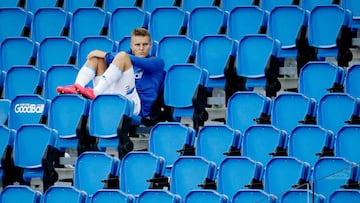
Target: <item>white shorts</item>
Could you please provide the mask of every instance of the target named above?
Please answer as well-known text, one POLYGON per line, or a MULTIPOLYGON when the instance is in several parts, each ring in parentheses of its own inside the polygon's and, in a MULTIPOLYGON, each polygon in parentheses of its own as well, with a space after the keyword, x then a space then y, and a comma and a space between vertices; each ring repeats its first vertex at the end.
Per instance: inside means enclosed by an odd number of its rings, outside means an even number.
MULTIPOLYGON (((104 94, 120 94, 124 96, 130 100, 134 103, 134 113, 135 115, 139 115, 141 108, 141 102, 135 86, 135 76, 133 68, 131 68, 122 73, 122 74, 121 78, 117 81, 109 86, 103 93, 104 94)), ((94 79, 94 88, 98 83, 99 81, 102 76, 96 76, 94 79)))

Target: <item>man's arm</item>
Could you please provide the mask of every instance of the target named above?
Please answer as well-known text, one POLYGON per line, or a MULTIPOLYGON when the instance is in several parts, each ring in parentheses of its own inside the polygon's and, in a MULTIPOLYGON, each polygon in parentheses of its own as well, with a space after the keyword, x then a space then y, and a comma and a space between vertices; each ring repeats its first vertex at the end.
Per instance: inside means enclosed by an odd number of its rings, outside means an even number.
POLYGON ((154 72, 163 71, 164 67, 164 61, 161 59, 157 57, 153 57, 145 58, 137 57, 133 55, 129 54, 131 61, 133 64, 133 65, 138 67, 142 69, 146 72, 148 71, 150 72, 154 72))

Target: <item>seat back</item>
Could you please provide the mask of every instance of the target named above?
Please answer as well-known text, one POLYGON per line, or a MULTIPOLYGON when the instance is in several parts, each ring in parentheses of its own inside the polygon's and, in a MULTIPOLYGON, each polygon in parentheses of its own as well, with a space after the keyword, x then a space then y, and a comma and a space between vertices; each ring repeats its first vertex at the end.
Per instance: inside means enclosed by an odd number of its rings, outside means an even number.
POLYGON ((111 177, 112 179, 119 175, 115 173, 118 171, 119 162, 121 162, 116 158, 111 156, 105 152, 84 152, 78 157, 75 165, 74 174, 74 186, 78 189, 86 192, 90 197, 96 192, 100 189, 104 188, 106 180, 111 177))
POLYGON ((0 99, 0 123, 1 125, 6 124, 7 124, 9 116, 10 109, 10 105, 11 101, 8 99, 0 99))
MULTIPOLYGON (((153 10, 150 16, 149 23, 149 31, 151 35, 152 40, 159 42, 164 36, 169 35, 178 35, 182 34, 182 31, 185 35, 184 29, 186 29, 187 25, 187 14, 177 6, 168 6, 164 7, 159 7, 153 10)), ((157 2, 159 1, 153 0, 148 0, 143 3, 145 3, 150 1, 157 2)), ((171 2, 174 0, 170 0, 171 2)))
POLYGON ((302 0, 300 3, 301 7, 307 10, 312 11, 315 7, 323 5, 331 5, 333 1, 334 0, 320 0, 316 1, 308 0, 302 0))
POLYGON ((41 92, 37 92, 38 88, 42 87, 41 74, 41 72, 35 66, 31 65, 24 65, 20 66, 12 66, 7 72, 4 83, 4 98, 10 100, 14 99, 17 95, 26 94, 37 94, 35 93, 41 94, 41 92))
POLYGON ((54 98, 58 95, 56 88, 59 86, 63 86, 68 85, 74 83, 75 80, 79 70, 75 65, 71 65, 69 64, 67 65, 55 65, 51 67, 50 68, 47 72, 45 76, 43 88, 43 92, 44 98, 52 100, 54 98))
POLYGON ((276 0, 263 0, 261 3, 261 8, 270 12, 275 8, 281 6, 286 6, 293 5, 294 0, 280 0, 282 1, 276 0))
POLYGON ((75 203, 84 203, 87 197, 87 196, 86 192, 78 190, 78 189, 72 186, 60 186, 54 185, 47 189, 43 195, 42 199, 42 203, 59 203, 65 201, 75 203))
POLYGON ((41 42, 39 47, 38 56, 38 65, 37 63, 38 68, 46 74, 52 66, 56 65, 60 65, 75 64, 75 63, 77 52, 78 44, 73 41, 67 37, 57 36, 59 37, 48 37, 41 42))
MULTIPOLYGON (((85 37, 92 36, 97 36, 106 35, 108 34, 103 32, 109 28, 109 14, 104 12, 101 8, 95 7, 82 7, 75 10, 71 19, 70 26, 70 36, 73 41, 76 41, 80 43, 85 37)), ((69 1, 67 2, 71 2, 73 1, 69 1)))
POLYGON ((148 22, 148 18, 149 18, 148 14, 141 9, 137 7, 120 7, 116 9, 112 12, 112 13, 109 24, 109 35, 111 39, 115 41, 119 41, 124 37, 130 35, 134 28, 141 27, 146 27, 147 29, 148 22))
POLYGON ((195 1, 189 0, 182 0, 182 9, 187 12, 191 12, 190 13, 195 9, 199 7, 214 6, 214 4, 213 0, 199 0, 195 1))
POLYGON ((164 7, 175 6, 175 0, 165 0, 161 1, 155 0, 144 0, 143 3, 143 10, 147 12, 152 13, 158 8, 160 7, 164 7))
POLYGON ((27 201, 25 202, 34 203, 40 203, 41 197, 41 192, 35 190, 29 186, 21 185, 10 185, 6 187, 3 190, 0 195, 1 199, 1 202, 5 203, 22 202, 27 201))
MULTIPOLYGON (((188 27, 188 35, 192 40, 196 40, 198 41, 203 37, 206 35, 213 34, 221 34, 221 29, 222 29, 227 26, 226 25, 227 20, 225 12, 220 9, 219 7, 215 6, 209 6, 205 7, 197 7, 191 11, 189 18, 188 27), (212 23, 204 23, 204 19, 212 19, 212 23)), ((195 2, 199 2, 201 1, 197 1, 195 2)), ((184 1, 183 4, 185 3, 184 1)))
POLYGON ((267 27, 267 23, 268 13, 264 10, 257 6, 249 5, 247 6, 239 6, 232 9, 229 14, 229 18, 227 22, 227 35, 234 40, 241 40, 245 35, 250 34, 260 34, 263 30, 263 29, 267 27))
POLYGON ((184 35, 174 35, 170 36, 164 36, 159 42, 157 47, 157 51, 156 55, 164 60, 165 65, 164 70, 167 71, 173 65, 181 63, 185 63, 190 62, 190 60, 195 58, 196 52, 196 45, 193 40, 192 40, 188 37, 184 35), (172 51, 174 50, 178 50, 176 52, 172 51))
POLYGON ((275 195, 266 193, 262 190, 258 189, 244 189, 237 191, 233 198, 231 202, 233 203, 252 202, 262 202, 273 203, 277 202, 277 198, 275 195))
POLYGON ((133 203, 134 199, 134 196, 127 194, 120 190, 116 189, 100 189, 96 191, 91 198, 90 203, 99 203, 118 202, 129 203, 133 203))
POLYGON ((151 188, 151 184, 148 180, 156 177, 160 177, 164 175, 165 170, 165 161, 161 156, 157 156, 150 152, 137 152, 133 151, 125 155, 121 162, 120 169, 120 189, 126 193, 138 196, 142 192, 147 189, 151 188))
MULTIPOLYGON (((230 12, 235 8, 241 6, 246 6, 255 5, 256 1, 252 0, 244 0, 240 1, 236 0, 222 0, 221 8, 225 11, 230 12)), ((257 6, 259 6, 260 2, 258 2, 257 6)))
POLYGON ((289 135, 288 147, 289 155, 290 156, 296 157, 301 160, 308 162, 312 167, 318 159, 322 156, 326 156, 326 154, 322 154, 322 152, 332 152, 333 154, 335 136, 333 132, 327 129, 325 129, 317 125, 304 125, 300 126, 297 126, 289 135))
POLYGON ((330 93, 322 97, 319 103, 317 117, 318 125, 327 129, 332 130, 336 134, 340 129, 340 128, 344 126, 346 121, 350 118, 353 112, 354 104, 357 101, 353 97, 344 93, 330 93))
POLYGON ((342 3, 341 4, 344 9, 347 9, 351 11, 352 15, 352 19, 350 24, 351 28, 359 29, 358 28, 360 27, 360 23, 359 19, 360 15, 360 9, 359 1, 353 0, 344 0, 340 2, 342 3))
MULTIPOLYGON (((63 36, 67 34, 69 34, 65 32, 68 31, 70 22, 70 18, 69 14, 65 12, 62 8, 56 7, 48 7, 44 8, 39 8, 34 14, 32 22, 31 36, 34 41, 41 43, 44 38, 50 37, 63 36)), ((43 1, 30 1, 33 2, 45 2, 43 1)))
POLYGON ((236 46, 235 42, 230 38, 225 35, 208 35, 200 39, 197 49, 196 55, 196 59, 195 63, 200 67, 207 70, 209 74, 207 80, 207 87, 216 88, 216 87, 220 88, 225 89, 225 81, 224 70, 227 64, 231 57, 235 58, 236 46))
POLYGON ((68 0, 64 0, 64 10, 71 13, 75 13, 79 8, 86 7, 94 7, 95 5, 95 0, 84 0, 76 1, 68 0))
POLYGON ((204 190, 197 189, 199 190, 193 190, 187 194, 185 198, 185 202, 189 203, 206 202, 211 202, 228 203, 229 201, 228 197, 226 195, 218 193, 217 191, 208 189, 206 190, 202 189, 204 190))
POLYGON ((51 8, 56 7, 57 5, 57 0, 45 0, 41 1, 27 0, 26 3, 26 10, 27 10, 33 13, 34 13, 38 12, 36 11, 44 7, 51 8))
POLYGON ((116 0, 104 0, 104 2, 103 7, 106 12, 110 12, 110 13, 114 12, 117 8, 122 7, 138 7, 142 5, 139 5, 138 1, 134 0, 124 0, 120 1, 116 0))
POLYGON ((9 7, 5 6, 7 7, 0 8, 0 19, 2 19, 2 22, 0 26, 1 33, 0 34, 0 43, 2 43, 6 38, 11 37, 18 37, 23 36, 26 27, 29 28, 30 26, 31 19, 31 15, 22 8, 14 6, 15 7, 9 7))
POLYGON ((353 162, 358 163, 360 159, 360 157, 357 152, 356 154, 357 148, 357 144, 359 140, 359 136, 357 136, 359 132, 360 128, 360 126, 358 125, 344 125, 338 132, 336 136, 335 149, 335 155, 339 157, 343 157, 348 160, 353 162))
POLYGON ((291 203, 300 201, 302 202, 306 202, 308 201, 316 203, 325 203, 325 199, 323 195, 319 194, 314 194, 311 190, 303 189, 291 189, 293 190, 289 190, 282 194, 282 195, 280 198, 280 202, 283 203, 291 203))
POLYGON ((355 97, 360 97, 360 86, 357 79, 360 75, 360 65, 354 64, 347 69, 347 71, 345 79, 345 92, 355 97))
POLYGON ((138 203, 150 203, 159 201, 160 202, 178 203, 182 202, 182 200, 180 196, 175 194, 173 194, 167 190, 159 189, 147 189, 142 192, 137 199, 138 201, 138 203))
POLYGON ((214 181, 216 172, 216 167, 214 163, 203 158, 198 156, 184 156, 178 158, 174 163, 171 174, 170 179, 170 192, 180 195, 181 197, 185 197, 189 192, 195 189, 199 189, 199 185, 204 184, 206 180, 210 181, 214 181))
POLYGON ((237 92, 229 98, 226 114, 226 124, 230 126, 231 128, 236 129, 241 131, 239 132, 243 132, 250 126, 256 124, 255 119, 259 118, 261 114, 268 115, 271 108, 271 99, 266 97, 258 92, 237 92))
POLYGON ((217 181, 218 179, 217 186, 217 190, 219 193, 227 195, 229 199, 232 199, 236 192, 243 189, 247 189, 247 185, 250 185, 254 180, 260 182, 262 181, 262 176, 264 168, 262 163, 255 161, 248 157, 244 156, 234 156, 230 157, 227 157, 220 163, 218 172, 217 181))
POLYGON ((330 197, 329 198, 329 203, 338 203, 346 201, 360 201, 360 193, 358 190, 352 189, 339 189, 332 193, 330 197))
POLYGON ((240 131, 235 130, 224 124, 207 124, 200 129, 197 136, 196 145, 196 155, 201 156, 210 161, 213 161, 218 167, 222 161, 226 158, 226 156, 234 151, 238 150, 238 154, 240 154, 241 142, 241 138, 240 131))
POLYGON ((263 163, 264 165, 270 161, 274 155, 283 150, 287 149, 286 142, 287 144, 287 133, 284 131, 267 124, 263 125, 257 124, 259 125, 253 125, 246 129, 243 134, 242 151, 242 155, 247 156, 251 158, 256 161, 263 163))
POLYGON ((312 98, 310 98, 300 93, 282 93, 277 96, 273 101, 271 112, 271 123, 280 129, 285 130, 289 135, 293 129, 297 126, 308 119, 315 119, 316 115, 316 101, 312 98))
POLYGON ((331 62, 308 62, 301 68, 298 83, 299 92, 311 98, 314 98, 318 103, 322 97, 327 93, 329 93, 331 88, 337 86, 341 86, 343 83, 344 73, 344 69, 336 65, 331 62), (322 77, 321 81, 317 80, 319 75, 323 76, 322 77))

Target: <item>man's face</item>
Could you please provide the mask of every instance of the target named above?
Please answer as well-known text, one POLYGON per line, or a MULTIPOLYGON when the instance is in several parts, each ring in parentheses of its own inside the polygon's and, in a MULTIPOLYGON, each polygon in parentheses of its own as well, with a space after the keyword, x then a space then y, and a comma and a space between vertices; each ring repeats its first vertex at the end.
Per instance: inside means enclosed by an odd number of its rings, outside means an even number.
POLYGON ((132 54, 139 57, 146 57, 149 55, 150 47, 151 49, 151 44, 150 37, 148 36, 132 36, 131 38, 130 47, 132 51, 132 54))

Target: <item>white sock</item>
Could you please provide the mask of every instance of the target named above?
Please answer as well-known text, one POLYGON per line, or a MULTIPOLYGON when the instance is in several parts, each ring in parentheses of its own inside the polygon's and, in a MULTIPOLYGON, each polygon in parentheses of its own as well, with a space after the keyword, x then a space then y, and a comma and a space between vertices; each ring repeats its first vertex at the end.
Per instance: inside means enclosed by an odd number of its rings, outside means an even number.
POLYGON ((95 95, 101 94, 102 93, 107 89, 109 85, 115 82, 120 79, 122 75, 122 71, 115 65, 111 63, 110 65, 105 72, 101 76, 101 78, 98 83, 94 88, 94 91, 95 95))
POLYGON ((76 78, 75 82, 83 87, 87 85, 95 76, 95 70, 91 67, 84 65, 79 71, 76 78))

